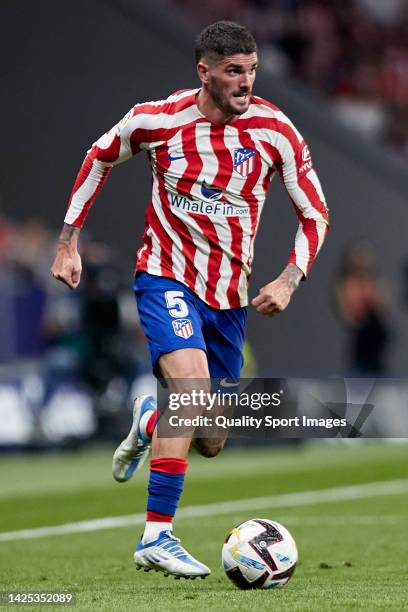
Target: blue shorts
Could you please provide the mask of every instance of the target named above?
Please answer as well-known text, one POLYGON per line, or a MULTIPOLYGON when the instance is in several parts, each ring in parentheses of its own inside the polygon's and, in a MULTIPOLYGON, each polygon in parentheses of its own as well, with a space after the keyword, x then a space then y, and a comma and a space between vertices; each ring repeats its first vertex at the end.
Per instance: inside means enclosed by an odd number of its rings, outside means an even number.
POLYGON ((134 288, 141 325, 148 341, 154 375, 161 377, 158 361, 161 355, 183 348, 198 348, 204 350, 207 355, 211 378, 239 379, 243 360, 242 353, 247 312, 246 307, 223 310, 218 310, 209 306, 185 285, 173 279, 148 274, 140 271, 135 277, 134 288))

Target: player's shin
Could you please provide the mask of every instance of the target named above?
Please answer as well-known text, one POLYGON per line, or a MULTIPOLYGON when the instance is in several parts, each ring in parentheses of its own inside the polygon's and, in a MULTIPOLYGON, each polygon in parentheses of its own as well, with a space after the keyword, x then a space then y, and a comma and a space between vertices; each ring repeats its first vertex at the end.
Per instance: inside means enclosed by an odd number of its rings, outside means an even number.
POLYGON ((152 459, 150 463, 150 475, 148 489, 148 495, 146 525, 142 540, 144 544, 159 537, 160 533, 164 531, 172 531, 172 522, 176 512, 179 499, 183 489, 184 479, 188 464, 187 459, 171 457, 167 458, 160 458, 152 459))

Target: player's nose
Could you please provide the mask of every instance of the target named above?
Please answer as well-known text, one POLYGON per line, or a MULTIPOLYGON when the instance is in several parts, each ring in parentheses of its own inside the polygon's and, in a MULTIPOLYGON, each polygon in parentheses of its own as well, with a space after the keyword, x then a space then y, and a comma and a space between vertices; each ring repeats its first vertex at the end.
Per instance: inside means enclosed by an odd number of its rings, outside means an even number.
POLYGON ((241 75, 241 79, 239 85, 241 90, 249 90, 251 87, 251 80, 249 74, 244 73, 244 74, 241 75))

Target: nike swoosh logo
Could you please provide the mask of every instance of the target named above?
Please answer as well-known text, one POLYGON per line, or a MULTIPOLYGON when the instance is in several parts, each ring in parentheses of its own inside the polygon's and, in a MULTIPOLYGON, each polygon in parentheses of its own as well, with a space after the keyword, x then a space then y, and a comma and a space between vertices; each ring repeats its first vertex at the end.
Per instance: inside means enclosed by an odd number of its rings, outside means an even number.
POLYGON ((225 387, 238 387, 239 385, 239 381, 235 382, 229 382, 229 379, 225 378, 224 378, 220 380, 220 386, 225 387))
POLYGON ((186 156, 182 155, 178 155, 177 152, 175 155, 171 155, 169 152, 168 157, 168 158, 170 161, 174 161, 180 159, 182 159, 186 156))

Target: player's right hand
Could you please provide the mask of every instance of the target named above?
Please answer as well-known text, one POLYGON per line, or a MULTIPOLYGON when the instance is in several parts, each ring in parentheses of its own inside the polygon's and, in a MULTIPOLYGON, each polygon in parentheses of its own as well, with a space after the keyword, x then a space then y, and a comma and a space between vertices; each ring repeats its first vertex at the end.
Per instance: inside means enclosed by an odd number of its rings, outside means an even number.
POLYGON ((81 258, 76 248, 71 244, 64 242, 59 242, 58 245, 57 255, 51 268, 51 272, 54 278, 64 283, 74 290, 79 285, 82 269, 81 258))

